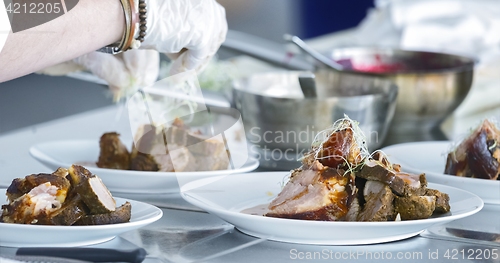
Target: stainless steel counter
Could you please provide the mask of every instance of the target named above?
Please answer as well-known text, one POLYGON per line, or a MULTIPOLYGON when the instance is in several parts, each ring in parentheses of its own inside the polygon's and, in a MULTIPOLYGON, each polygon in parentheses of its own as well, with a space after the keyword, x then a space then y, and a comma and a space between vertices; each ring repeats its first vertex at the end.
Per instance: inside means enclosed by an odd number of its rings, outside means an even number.
MULTIPOLYGON (((258 239, 244 234, 235 229, 229 224, 187 203, 176 194, 164 195, 116 194, 113 195, 151 203, 162 208, 164 214, 162 219, 143 228, 126 233, 108 242, 91 246, 106 248, 125 248, 144 247, 149 254, 145 262, 279 262, 304 261, 383 262, 387 261, 402 262, 426 262, 432 260, 438 262, 500 262, 500 240, 483 241, 476 239, 459 238, 444 231, 445 227, 467 228, 485 232, 500 233, 500 205, 487 205, 476 215, 444 225, 434 227, 415 237, 404 240, 382 244, 353 246, 320 246, 293 244, 258 239), (485 261, 486 254, 491 258, 485 261), (499 257, 493 259, 495 252, 499 257)), ((123 109, 118 106, 108 106, 11 131, 0 135, 0 186, 6 186, 12 178, 19 177, 36 172, 52 172, 29 156, 28 150, 31 145, 42 141, 65 139, 97 139, 105 131, 119 131, 125 139, 131 139, 131 133, 126 114, 118 114, 123 109)), ((1 232, 0 235, 0 255, 13 255, 14 248, 1 247, 1 232)), ((37 111, 31 107, 29 111, 37 111)))

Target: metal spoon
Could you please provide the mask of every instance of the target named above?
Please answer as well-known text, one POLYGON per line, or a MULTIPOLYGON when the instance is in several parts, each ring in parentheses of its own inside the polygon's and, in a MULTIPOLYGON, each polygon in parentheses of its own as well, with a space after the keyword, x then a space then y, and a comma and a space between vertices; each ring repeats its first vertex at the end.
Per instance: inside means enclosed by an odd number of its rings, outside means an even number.
POLYGON ((306 73, 299 75, 298 79, 302 91, 305 98, 316 98, 317 96, 315 81, 315 75, 312 73, 306 73))
POLYGON ((328 58, 315 50, 309 46, 303 41, 298 37, 293 35, 285 34, 283 38, 287 41, 293 42, 295 44, 304 51, 317 60, 328 66, 333 69, 339 71, 343 70, 343 66, 328 58))

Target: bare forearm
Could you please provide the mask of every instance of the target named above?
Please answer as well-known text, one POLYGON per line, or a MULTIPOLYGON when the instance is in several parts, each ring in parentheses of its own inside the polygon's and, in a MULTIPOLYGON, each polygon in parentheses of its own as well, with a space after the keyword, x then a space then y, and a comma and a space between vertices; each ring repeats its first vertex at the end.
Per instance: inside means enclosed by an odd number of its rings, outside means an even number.
POLYGON ((52 65, 72 59, 118 41, 121 37, 124 29, 124 14, 119 0, 80 0, 78 4, 66 14, 39 26, 26 30, 14 33, 10 33, 0 55, 0 82, 5 81, 25 75, 52 65))

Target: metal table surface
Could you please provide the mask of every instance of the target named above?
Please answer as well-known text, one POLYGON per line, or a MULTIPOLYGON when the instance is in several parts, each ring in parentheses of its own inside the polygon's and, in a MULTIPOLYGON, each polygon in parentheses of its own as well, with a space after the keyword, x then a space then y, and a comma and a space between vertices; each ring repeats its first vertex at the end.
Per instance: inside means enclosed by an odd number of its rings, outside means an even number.
MULTIPOLYGON (((472 239, 458 238, 442 232, 443 226, 438 226, 415 237, 404 240, 382 244, 351 246, 319 246, 294 244, 263 240, 246 235, 233 228, 233 226, 210 214, 204 212, 186 202, 177 194, 152 195, 136 194, 113 194, 116 196, 129 198, 150 203, 160 207, 164 213, 162 219, 143 228, 126 233, 112 240, 92 247, 118 248, 144 247, 149 254, 145 262, 267 262, 312 261, 379 262, 390 260, 397 262, 407 261, 411 262, 435 260, 439 262, 460 262, 479 261, 479 253, 490 253, 496 251, 500 254, 500 241, 481 241, 472 239), (465 254, 456 253, 465 249, 465 254), (475 251, 470 256, 467 251, 475 251)), ((35 143, 52 140, 69 139, 97 139, 105 131, 119 131, 125 139, 132 137, 126 114, 117 114, 124 108, 114 105, 15 130, 0 136, 0 178, 11 177, 20 177, 36 172, 52 172, 29 156, 28 149, 35 143)), ((484 209, 476 215, 450 223, 449 225, 458 226, 466 225, 482 231, 500 233, 500 205, 486 205, 484 209)), ((0 247, 0 255, 9 255, 15 252, 13 248, 0 247)), ((490 259, 485 262, 500 262, 500 259, 490 259)))

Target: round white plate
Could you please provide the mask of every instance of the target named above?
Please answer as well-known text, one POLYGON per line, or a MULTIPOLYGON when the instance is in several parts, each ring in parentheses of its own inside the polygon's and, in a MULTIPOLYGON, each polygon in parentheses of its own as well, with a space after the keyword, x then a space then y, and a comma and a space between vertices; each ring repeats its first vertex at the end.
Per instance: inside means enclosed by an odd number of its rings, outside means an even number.
POLYGON ((386 147, 381 150, 388 155, 391 162, 400 164, 403 171, 414 173, 425 173, 428 181, 431 182, 458 188, 471 192, 482 198, 485 203, 494 204, 500 204, 500 180, 488 180, 484 179, 460 177, 452 175, 448 175, 443 173, 445 169, 447 155, 453 143, 445 141, 432 141, 430 142, 420 142, 399 144, 386 147))
POLYGON ((286 219, 260 216, 241 213, 242 210, 256 206, 269 203, 281 191, 281 187, 289 172, 264 172, 260 173, 249 173, 223 177, 198 180, 187 184, 181 187, 181 195, 186 201, 207 211, 234 225, 237 229, 249 235, 270 240, 306 244, 337 245, 355 245, 388 242, 407 238, 417 235, 432 225, 443 223, 469 216, 480 211, 483 206, 483 201, 474 194, 455 188, 434 184, 429 184, 430 187, 449 194, 451 209, 449 213, 427 219, 421 220, 390 222, 335 222, 286 219))
MULTIPOLYGON (((144 203, 132 200, 115 198, 118 207, 127 201, 131 202, 132 210, 130 222, 117 224, 88 226, 59 226, 37 225, 14 224, 8 223, 0 223, 0 231, 1 235, 0 242, 0 246, 13 247, 63 247, 82 246, 100 243, 108 241, 121 234, 144 226, 159 220, 162 216, 162 210, 154 206, 144 203)), ((1 190, 5 193, 5 188, 1 190)))
MULTIPOLYGON (((245 163, 241 168, 212 171, 188 172, 153 172, 141 171, 121 170, 100 168, 90 165, 84 166, 93 173, 100 177, 111 192, 130 193, 174 193, 179 192, 179 185, 177 176, 182 177, 182 183, 211 176, 226 175, 236 173, 242 173, 255 170, 259 165, 259 161, 249 155, 245 163)), ((98 160, 100 148, 98 140, 68 140, 64 141, 54 141, 41 143, 31 147, 29 152, 32 157, 49 168, 54 170, 60 167, 69 167, 73 164, 82 163, 94 163, 98 160)), ((236 153, 232 153, 233 158, 244 158, 242 154, 236 153)))

